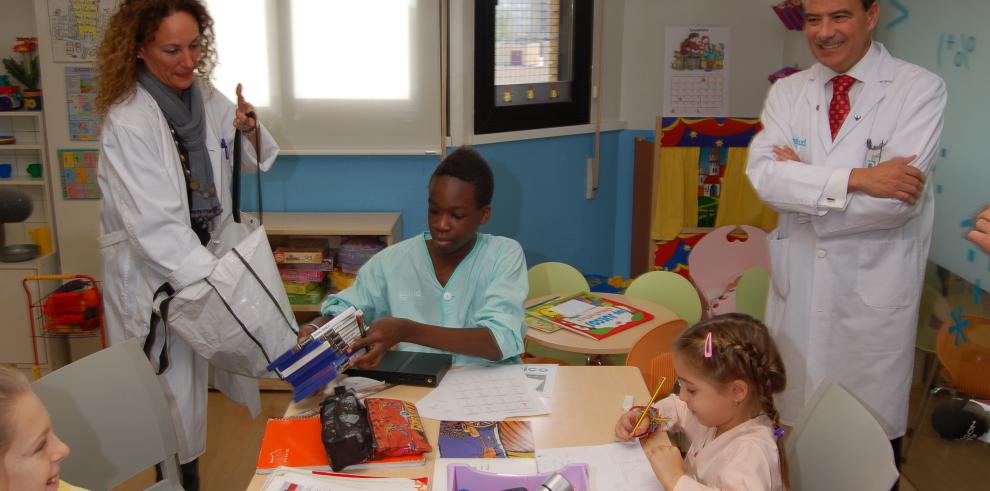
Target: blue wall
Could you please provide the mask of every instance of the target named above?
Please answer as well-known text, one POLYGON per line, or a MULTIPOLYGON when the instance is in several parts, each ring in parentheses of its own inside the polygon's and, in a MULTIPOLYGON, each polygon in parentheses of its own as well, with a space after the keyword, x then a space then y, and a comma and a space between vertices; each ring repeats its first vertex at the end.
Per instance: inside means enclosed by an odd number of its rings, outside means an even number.
MULTIPOLYGON (((595 200, 585 200, 585 160, 594 154, 594 135, 588 134, 481 145, 474 147, 489 161, 495 175, 495 191, 491 220, 481 231, 515 238, 523 245, 529 265, 551 260, 569 263, 587 273, 628 275, 630 234, 633 145, 635 136, 653 135, 648 131, 613 131, 602 133, 599 190, 595 200)), ((426 187, 439 158, 430 156, 281 156, 271 171, 264 175, 264 207, 271 211, 399 211, 402 216, 404 236, 409 237, 426 229, 426 187)), ((246 198, 254 195, 253 176, 245 176, 244 191, 246 198)), ((255 208, 253 200, 246 199, 245 208, 255 208)))

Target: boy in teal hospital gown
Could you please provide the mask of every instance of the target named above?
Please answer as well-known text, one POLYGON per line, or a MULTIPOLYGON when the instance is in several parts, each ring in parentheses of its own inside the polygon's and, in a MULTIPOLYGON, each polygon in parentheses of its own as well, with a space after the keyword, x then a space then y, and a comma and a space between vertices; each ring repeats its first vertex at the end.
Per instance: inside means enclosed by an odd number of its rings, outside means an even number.
POLYGON ((429 181, 428 220, 429 231, 398 243, 378 253, 362 267, 353 286, 327 298, 320 309, 324 316, 333 316, 353 305, 363 311, 365 320, 370 326, 366 337, 357 341, 353 348, 368 347, 368 353, 351 359, 351 364, 366 369, 378 366, 386 350, 397 345, 399 350, 453 353, 455 365, 515 362, 523 351, 523 304, 528 292, 527 267, 521 246, 512 239, 480 233, 477 229, 490 218, 493 183, 492 172, 483 158, 472 149, 461 147, 442 160, 429 181))

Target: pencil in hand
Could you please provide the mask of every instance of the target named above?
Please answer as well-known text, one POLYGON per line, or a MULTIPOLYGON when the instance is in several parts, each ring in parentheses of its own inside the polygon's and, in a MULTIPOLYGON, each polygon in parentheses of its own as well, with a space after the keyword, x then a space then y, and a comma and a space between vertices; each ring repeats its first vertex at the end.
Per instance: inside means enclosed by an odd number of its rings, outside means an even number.
POLYGON ((638 429, 648 413, 650 409, 656 401, 661 391, 667 377, 661 377, 657 387, 647 405, 631 431, 630 435, 635 436, 638 429))

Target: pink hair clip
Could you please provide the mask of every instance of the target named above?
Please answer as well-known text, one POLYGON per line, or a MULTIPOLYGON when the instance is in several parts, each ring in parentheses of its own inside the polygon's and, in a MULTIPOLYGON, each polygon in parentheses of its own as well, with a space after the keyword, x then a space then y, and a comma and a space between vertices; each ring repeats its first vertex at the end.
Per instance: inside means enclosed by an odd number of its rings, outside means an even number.
POLYGON ((713 333, 709 332, 706 337, 704 349, 704 354, 705 358, 711 358, 712 354, 712 334, 713 333))

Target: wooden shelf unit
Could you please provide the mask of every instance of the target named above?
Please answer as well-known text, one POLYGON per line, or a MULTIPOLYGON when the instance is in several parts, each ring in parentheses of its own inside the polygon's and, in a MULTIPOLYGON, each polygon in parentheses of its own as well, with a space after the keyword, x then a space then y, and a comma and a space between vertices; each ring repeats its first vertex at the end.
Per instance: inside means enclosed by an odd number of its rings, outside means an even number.
MULTIPOLYGON (((0 181, 0 186, 12 187, 29 194, 33 205, 32 215, 24 222, 3 224, 6 244, 31 243, 30 228, 48 226, 54 252, 28 261, 0 263, 0 289, 7 293, 0 298, 0 308, 5 314, 5 320, 0 326, 0 363, 13 364, 28 373, 33 364, 32 343, 37 347, 41 372, 47 373, 69 362, 68 344, 65 339, 37 337, 31 336, 29 316, 37 312, 29 312, 28 300, 21 283, 25 276, 59 274, 59 262, 54 224, 51 186, 59 181, 50 175, 58 172, 58 166, 51 163, 47 153, 44 115, 42 111, 21 111, 0 111, 0 134, 12 134, 17 140, 16 144, 0 145, 0 163, 10 163, 12 168, 11 177, 0 181), (41 178, 31 178, 26 168, 33 163, 41 164, 41 178)), ((30 282, 32 300, 37 301, 59 286, 60 281, 30 282)))
MULTIPOLYGON (((402 240, 401 215, 397 212, 265 212, 263 218, 263 223, 273 245, 282 237, 317 237, 370 236, 378 237, 388 246, 402 240)), ((301 321, 312 319, 319 310, 319 303, 309 305, 293 305, 293 310, 301 321)))

